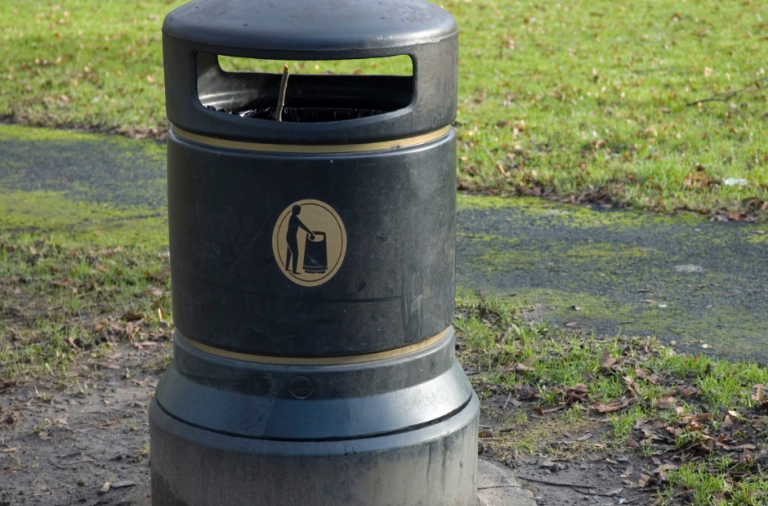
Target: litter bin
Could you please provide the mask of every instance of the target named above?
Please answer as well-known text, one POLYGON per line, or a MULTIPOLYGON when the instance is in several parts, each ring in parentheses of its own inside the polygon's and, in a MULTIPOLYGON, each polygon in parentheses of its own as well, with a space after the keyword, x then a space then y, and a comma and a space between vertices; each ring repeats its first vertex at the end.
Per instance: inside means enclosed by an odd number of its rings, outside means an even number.
POLYGON ((424 0, 354 0, 273 2, 256 0, 195 0, 169 13, 163 28, 167 113, 171 125, 168 140, 168 195, 174 325, 174 361, 162 378, 150 408, 152 499, 154 506, 327 505, 468 506, 476 503, 477 421, 479 402, 454 355, 455 237, 455 134, 450 125, 456 115, 458 35, 452 16, 424 0), (220 55, 282 61, 362 59, 407 55, 413 60, 413 76, 291 74, 284 88, 281 73, 225 72, 218 63, 220 55), (285 97, 282 121, 277 120, 280 96, 285 97))
POLYGON ((314 231, 311 235, 306 238, 303 267, 305 272, 310 273, 323 273, 327 271, 327 246, 324 232, 314 231))

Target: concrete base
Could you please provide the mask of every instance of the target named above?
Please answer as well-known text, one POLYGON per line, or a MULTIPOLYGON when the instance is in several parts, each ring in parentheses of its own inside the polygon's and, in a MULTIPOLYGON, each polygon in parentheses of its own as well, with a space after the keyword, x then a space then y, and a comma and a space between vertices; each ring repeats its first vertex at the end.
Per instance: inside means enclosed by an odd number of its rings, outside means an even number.
POLYGON ((500 465, 490 461, 480 460, 478 464, 478 506, 536 506, 533 493, 529 490, 522 488, 510 470, 500 465))
POLYGON ((152 487, 152 506, 369 506, 476 506, 477 420, 479 401, 474 394, 469 403, 457 413, 437 423, 407 431, 374 437, 333 441, 281 441, 245 438, 218 433, 192 426, 170 417, 155 400, 150 407, 152 487))
MULTIPOLYGON (((490 461, 480 460, 478 466, 478 506, 535 506, 534 496, 531 491, 521 487, 510 470, 500 465, 490 461)), ((137 487, 135 491, 125 500, 126 506, 153 506, 150 497, 150 483, 144 483, 137 487)))

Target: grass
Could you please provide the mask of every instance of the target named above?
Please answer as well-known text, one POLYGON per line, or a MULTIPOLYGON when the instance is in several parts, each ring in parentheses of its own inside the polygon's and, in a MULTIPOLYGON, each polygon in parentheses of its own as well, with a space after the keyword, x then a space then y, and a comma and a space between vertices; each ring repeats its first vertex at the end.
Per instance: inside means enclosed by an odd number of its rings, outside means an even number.
MULTIPOLYGON (((738 219, 766 216, 768 193, 768 153, 764 118, 768 110, 765 75, 767 27, 759 2, 706 0, 685 2, 585 0, 545 3, 529 1, 449 0, 441 4, 456 17, 461 33, 459 112, 456 124, 460 139, 458 187, 487 193, 543 195, 577 201, 600 201, 668 211, 683 209, 738 219), (744 89, 727 101, 695 102, 712 96, 744 89)), ((142 0, 127 2, 97 0, 0 2, 0 114, 10 121, 47 126, 75 126, 160 137, 166 128, 160 30, 164 16, 182 0, 142 0)), ((407 72, 407 62, 381 60, 375 68, 361 61, 295 64, 294 72, 407 72)), ((224 63, 231 70, 260 67, 234 58, 224 63)))
MULTIPOLYGON (((172 327, 167 253, 139 246, 132 247, 96 245, 85 241, 48 235, 1 232, 0 240, 0 385, 27 382, 43 379, 61 385, 75 386, 84 376, 79 359, 83 357, 100 358, 116 341, 133 342, 140 346, 147 341, 168 341, 172 327)), ((41 390, 37 397, 44 400, 49 394, 41 390)))
POLYGON ((583 452, 608 450, 617 454, 633 453, 657 467, 645 486, 657 489, 658 504, 679 504, 680 499, 699 506, 765 504, 768 483, 763 474, 768 433, 765 423, 768 405, 755 386, 768 384, 768 369, 752 363, 733 362, 711 357, 682 355, 652 339, 619 336, 603 339, 553 327, 547 324, 526 322, 522 316, 525 309, 503 299, 487 300, 467 293, 458 298, 458 316, 454 323, 459 337, 457 352, 484 404, 484 414, 495 429, 480 434, 482 449, 492 448, 496 457, 506 461, 519 453, 530 453, 568 460, 583 452), (590 430, 598 435, 601 415, 609 428, 591 441, 571 441, 565 445, 558 443, 566 432, 573 434, 590 430), (499 399, 515 399, 511 411, 499 405, 499 399))
POLYGON ((765 118, 768 94, 753 83, 764 79, 766 26, 757 2, 702 1, 675 3, 654 1, 538 2, 461 1, 446 4, 463 29, 461 63, 462 103, 458 119, 462 125, 461 176, 466 187, 493 186, 500 192, 517 191, 538 194, 583 195, 669 211, 682 208, 711 213, 722 207, 733 212, 764 204, 768 180, 765 118), (728 101, 685 105, 729 90, 751 87, 728 101), (727 178, 747 179, 745 187, 721 185, 727 178))

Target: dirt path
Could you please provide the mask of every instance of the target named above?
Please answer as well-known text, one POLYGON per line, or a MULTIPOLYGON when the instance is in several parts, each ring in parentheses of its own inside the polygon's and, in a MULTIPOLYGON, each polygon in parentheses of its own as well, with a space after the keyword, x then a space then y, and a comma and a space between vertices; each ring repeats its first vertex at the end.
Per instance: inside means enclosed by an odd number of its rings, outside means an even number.
MULTIPOLYGON (((24 386, 12 389, 0 398, 0 506, 20 505, 61 506, 79 504, 111 506, 148 503, 149 463, 148 407, 159 377, 158 372, 142 369, 148 358, 164 350, 141 350, 130 344, 117 344, 107 356, 96 359, 84 358, 78 368, 90 371, 85 378, 63 392, 51 385, 51 389, 24 386), (112 484, 105 490, 105 483, 112 484)), ((161 346, 166 349, 170 343, 161 346)))

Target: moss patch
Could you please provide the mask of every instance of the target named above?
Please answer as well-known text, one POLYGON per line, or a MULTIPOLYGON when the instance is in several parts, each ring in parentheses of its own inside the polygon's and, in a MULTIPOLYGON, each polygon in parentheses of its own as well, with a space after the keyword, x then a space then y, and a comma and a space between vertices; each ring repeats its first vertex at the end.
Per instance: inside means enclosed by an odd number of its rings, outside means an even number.
POLYGON ((79 242, 108 247, 128 245, 154 250, 168 246, 168 225, 166 212, 151 208, 137 207, 119 209, 103 204, 69 200, 59 193, 50 191, 25 192, 17 190, 0 192, 0 231, 17 234, 22 233, 32 236, 44 235, 48 237, 75 240, 79 242))
POLYGON ((3 162, 0 166, 0 188, 29 191, 46 190, 60 192, 68 198, 92 202, 108 203, 114 206, 138 206, 164 208, 166 204, 165 176, 166 146, 153 141, 133 141, 124 138, 64 131, 51 131, 47 129, 0 126, 0 158, 3 162))

